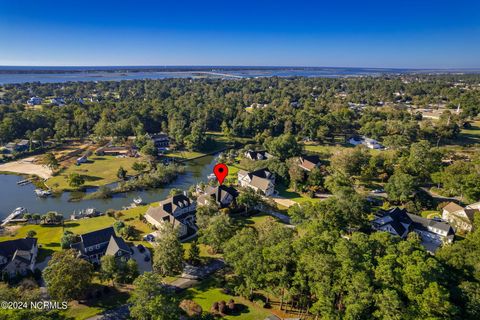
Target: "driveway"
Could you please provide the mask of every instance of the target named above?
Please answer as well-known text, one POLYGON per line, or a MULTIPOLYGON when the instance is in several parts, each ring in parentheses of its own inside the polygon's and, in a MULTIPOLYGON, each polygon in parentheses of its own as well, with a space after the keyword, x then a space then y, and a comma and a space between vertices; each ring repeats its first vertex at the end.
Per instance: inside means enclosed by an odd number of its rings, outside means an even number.
POLYGON ((152 270, 152 264, 150 251, 147 248, 144 253, 140 253, 137 247, 133 246, 131 247, 134 253, 132 254, 132 258, 137 262, 138 266, 138 270, 141 275, 145 272, 151 272, 152 270), (150 260, 148 262, 144 260, 146 255, 150 256, 150 260))

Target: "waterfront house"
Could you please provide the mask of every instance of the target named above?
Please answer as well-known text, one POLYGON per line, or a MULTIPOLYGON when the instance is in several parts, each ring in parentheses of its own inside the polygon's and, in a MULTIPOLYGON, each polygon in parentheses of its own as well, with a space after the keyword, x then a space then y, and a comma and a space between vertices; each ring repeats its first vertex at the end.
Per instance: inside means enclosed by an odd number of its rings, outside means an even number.
POLYGON ((11 277, 18 274, 23 275, 27 274, 29 271, 33 272, 35 268, 35 264, 38 251, 37 238, 24 238, 22 239, 18 239, 0 242, 0 267, 1 273, 6 273, 11 277))
POLYGON ((71 248, 77 250, 80 257, 92 263, 100 263, 100 259, 105 255, 112 255, 126 261, 131 257, 131 253, 130 249, 123 239, 115 234, 113 227, 106 228, 80 235, 80 241, 71 245, 71 248))
POLYGON ((380 213, 372 222, 372 229, 380 231, 384 231, 405 239, 410 232, 415 232, 420 235, 423 242, 422 243, 429 251, 434 252, 438 247, 444 243, 452 243, 454 238, 455 233, 451 225, 439 219, 429 219, 416 215, 408 213, 406 209, 401 209, 397 207, 380 213))
POLYGON ((170 140, 167 134, 166 134, 162 132, 158 133, 152 134, 147 134, 147 137, 151 139, 158 150, 164 150, 169 147, 170 140))
POLYGON ((468 205, 465 208, 453 202, 449 202, 442 210, 442 219, 450 223, 455 229, 455 230, 467 233, 473 230, 475 216, 480 212, 480 203, 468 205))
POLYGON ((275 175, 267 169, 265 167, 264 169, 260 169, 252 172, 248 172, 244 170, 239 170, 238 175, 238 181, 239 185, 243 187, 247 187, 251 188, 256 191, 261 191, 264 195, 269 196, 273 195, 275 192, 275 175))
POLYGON ((159 207, 150 207, 145 214, 145 219, 157 228, 161 228, 162 224, 169 223, 179 230, 179 236, 182 237, 188 232, 187 225, 192 224, 194 220, 194 215, 196 208, 196 203, 184 194, 178 194, 160 202, 159 207))
POLYGON ((261 160, 266 160, 272 158, 273 156, 266 151, 265 150, 259 151, 255 151, 249 150, 244 153, 245 158, 256 161, 261 160))
POLYGON ((224 208, 230 206, 235 200, 238 195, 238 191, 235 188, 223 185, 215 187, 210 186, 206 186, 204 192, 198 197, 197 201, 198 205, 207 205, 210 201, 214 201, 220 208, 224 208))

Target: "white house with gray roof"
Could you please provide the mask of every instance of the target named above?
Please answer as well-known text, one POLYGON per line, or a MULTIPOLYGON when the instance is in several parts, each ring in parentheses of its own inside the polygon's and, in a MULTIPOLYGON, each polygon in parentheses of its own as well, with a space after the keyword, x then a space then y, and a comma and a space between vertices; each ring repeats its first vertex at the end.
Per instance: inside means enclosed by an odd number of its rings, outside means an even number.
POLYGON ((243 187, 247 187, 260 192, 267 196, 272 196, 275 192, 275 175, 270 171, 266 168, 250 172, 243 170, 238 170, 238 181, 239 185, 243 187))

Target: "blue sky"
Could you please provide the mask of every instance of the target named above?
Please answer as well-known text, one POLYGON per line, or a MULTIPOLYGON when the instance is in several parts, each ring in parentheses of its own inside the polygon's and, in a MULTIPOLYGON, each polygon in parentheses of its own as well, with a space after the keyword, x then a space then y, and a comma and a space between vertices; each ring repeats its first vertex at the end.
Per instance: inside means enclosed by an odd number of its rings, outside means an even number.
POLYGON ((283 0, 271 1, 230 0, 216 1, 160 1, 140 0, 124 1, 84 0, 78 1, 0 0, 0 65, 258 65, 392 67, 435 68, 480 68, 480 0, 431 0, 373 1, 365 0, 323 1, 283 0))

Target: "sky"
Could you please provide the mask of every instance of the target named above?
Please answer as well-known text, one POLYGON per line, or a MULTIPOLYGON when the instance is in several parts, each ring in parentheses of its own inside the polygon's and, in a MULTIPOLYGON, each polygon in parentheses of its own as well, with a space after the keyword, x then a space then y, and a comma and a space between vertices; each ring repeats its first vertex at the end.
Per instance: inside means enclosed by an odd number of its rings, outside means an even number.
POLYGON ((480 68, 480 0, 381 0, 278 1, 225 0, 221 1, 149 0, 114 1, 108 0, 55 1, 43 0, 0 0, 0 65, 55 66, 132 66, 149 65, 154 66, 177 65, 275 66, 379 67, 406 68, 480 68))

